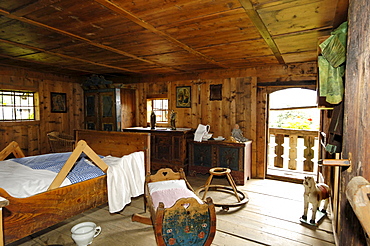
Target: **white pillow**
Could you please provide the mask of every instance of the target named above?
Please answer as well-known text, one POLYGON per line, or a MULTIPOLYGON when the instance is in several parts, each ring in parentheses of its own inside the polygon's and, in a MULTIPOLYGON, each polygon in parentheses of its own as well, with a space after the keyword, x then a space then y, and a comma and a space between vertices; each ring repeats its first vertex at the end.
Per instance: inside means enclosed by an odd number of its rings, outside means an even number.
POLYGON ((170 180, 155 182, 148 183, 149 193, 152 194, 152 193, 157 191, 171 189, 176 188, 180 188, 187 189, 187 187, 185 181, 186 180, 181 179, 179 180, 170 180))

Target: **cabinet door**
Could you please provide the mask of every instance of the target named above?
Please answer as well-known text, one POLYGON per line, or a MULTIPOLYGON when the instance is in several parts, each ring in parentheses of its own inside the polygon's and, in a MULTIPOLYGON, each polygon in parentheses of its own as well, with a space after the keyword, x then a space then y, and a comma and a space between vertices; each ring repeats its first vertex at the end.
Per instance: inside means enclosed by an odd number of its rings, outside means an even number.
POLYGON ((101 130, 108 131, 114 131, 116 130, 115 121, 116 123, 115 114, 115 99, 114 92, 103 92, 99 94, 100 99, 101 125, 101 130))
POLYGON ((230 168, 232 170, 237 171, 241 171, 239 167, 239 161, 242 160, 239 152, 240 152, 240 148, 222 147, 221 145, 219 148, 219 159, 218 157, 219 162, 219 166, 222 167, 230 168))
POLYGON ((185 141, 183 136, 172 136, 172 145, 171 143, 172 151, 172 160, 177 162, 180 163, 182 162, 186 155, 185 151, 186 153, 185 147, 186 149, 185 141))
POLYGON ((194 162, 194 166, 208 167, 211 168, 212 166, 212 146, 210 145, 194 144, 193 154, 194 162))
POLYGON ((156 134, 154 140, 155 138, 154 146, 153 146, 155 149, 154 158, 166 162, 171 162, 172 156, 171 149, 172 137, 169 135, 156 134))
POLYGON ((99 121, 98 102, 98 94, 96 93, 86 93, 85 96, 85 128, 91 130, 100 130, 99 125, 100 125, 99 121))

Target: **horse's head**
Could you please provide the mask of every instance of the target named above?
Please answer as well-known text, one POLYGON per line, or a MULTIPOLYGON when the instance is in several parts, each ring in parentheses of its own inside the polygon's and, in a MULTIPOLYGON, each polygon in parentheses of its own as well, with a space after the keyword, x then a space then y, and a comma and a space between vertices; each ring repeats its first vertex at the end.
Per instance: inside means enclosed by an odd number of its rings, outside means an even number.
POLYGON ((309 189, 313 188, 314 186, 315 188, 315 182, 314 178, 310 176, 307 176, 304 178, 303 185, 309 189))

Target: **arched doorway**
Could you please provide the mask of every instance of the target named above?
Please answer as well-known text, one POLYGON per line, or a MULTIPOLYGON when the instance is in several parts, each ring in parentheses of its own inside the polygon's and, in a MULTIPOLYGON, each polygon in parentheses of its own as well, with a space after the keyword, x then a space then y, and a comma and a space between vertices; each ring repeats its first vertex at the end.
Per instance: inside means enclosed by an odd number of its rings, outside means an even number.
POLYGON ((316 91, 308 89, 296 88, 290 88, 273 92, 269 94, 267 148, 267 160, 266 177, 298 181, 309 175, 316 177, 317 169, 319 143, 318 136, 320 124, 320 112, 317 106, 317 96, 316 91))

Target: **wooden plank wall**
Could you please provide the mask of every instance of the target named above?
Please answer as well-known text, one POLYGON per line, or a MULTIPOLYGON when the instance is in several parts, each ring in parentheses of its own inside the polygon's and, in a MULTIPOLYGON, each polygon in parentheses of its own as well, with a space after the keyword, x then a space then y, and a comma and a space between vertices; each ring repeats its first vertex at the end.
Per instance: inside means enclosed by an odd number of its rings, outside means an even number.
POLYGON ((339 245, 351 245, 355 246, 362 245, 366 245, 365 237, 361 226, 348 201, 345 192, 348 183, 354 176, 362 176, 370 182, 370 166, 369 162, 370 158, 370 130, 369 100, 370 92, 370 74, 369 65, 370 49, 369 45, 370 41, 370 32, 369 28, 370 24, 369 14, 370 10, 370 2, 367 0, 350 0, 349 15, 348 44, 346 68, 346 73, 344 115, 343 158, 348 158, 350 152, 352 155, 351 167, 346 170, 342 170, 340 183, 339 228, 339 245))
MULTIPOLYGON (((267 84, 273 86, 282 82, 293 85, 303 81, 312 81, 316 79, 316 62, 286 65, 279 65, 240 69, 213 70, 194 74, 177 74, 157 76, 148 76, 140 78, 131 78, 132 83, 127 83, 128 79, 120 79, 116 77, 111 80, 115 83, 123 83, 136 89, 136 104, 135 121, 136 126, 146 126, 146 98, 151 95, 163 95, 170 98, 170 109, 174 109, 178 113, 177 122, 177 127, 188 127, 195 128, 200 124, 209 124, 215 136, 229 137, 234 124, 238 123, 243 131, 245 137, 253 140, 252 159, 252 177, 265 177, 265 165, 264 161, 266 138, 266 97, 265 88, 267 84), (192 86, 192 108, 176 108, 176 86, 192 86), (222 84, 222 101, 209 101, 210 85, 222 84)), ((33 124, 25 123, 0 123, 0 148, 13 139, 21 139, 23 135, 24 140, 21 146, 27 154, 34 154, 45 153, 49 151, 46 133, 52 131, 60 131, 65 133, 72 134, 74 129, 82 129, 84 124, 83 113, 83 92, 78 79, 27 70, 12 68, 3 68, 0 72, 0 89, 21 89, 39 92, 40 108, 40 120, 33 124), (50 92, 58 92, 67 93, 68 113, 50 113, 50 92)))
POLYGON ((49 144, 47 138, 46 133, 53 131, 57 131, 69 134, 73 134, 74 129, 81 129, 83 126, 83 91, 77 79, 45 73, 30 71, 22 69, 2 67, 0 71, 0 89, 19 90, 25 90, 37 92, 37 97, 39 102, 38 115, 39 120, 31 122, 0 122, 0 150, 13 140, 17 141, 26 155, 33 155, 47 153, 49 152, 49 144), (50 109, 51 104, 50 97, 51 92, 67 93, 67 113, 52 113, 50 109))
POLYGON ((252 78, 249 77, 245 78, 230 78, 222 79, 196 80, 182 80, 171 82, 160 82, 155 84, 151 83, 143 83, 137 86, 139 94, 139 126, 146 126, 146 99, 151 93, 158 95, 168 96, 170 101, 170 108, 177 112, 177 118, 176 127, 190 127, 195 129, 200 124, 208 124, 211 126, 210 131, 216 136, 222 136, 227 137, 231 136, 231 132, 233 127, 236 123, 240 125, 243 130, 246 137, 251 138, 250 134, 251 128, 251 113, 256 111, 251 109, 251 82, 252 78), (191 86, 191 108, 176 108, 176 86, 191 86), (209 100, 210 92, 210 85, 217 85, 222 83, 222 100, 209 100), (163 90, 163 87, 167 87, 167 90, 163 90))
MULTIPOLYGON (((284 89, 284 86, 279 86, 282 82, 287 84, 286 88, 291 87, 304 87, 296 85, 303 81, 315 81, 317 74, 316 63, 305 63, 303 64, 293 64, 289 66, 276 66, 249 68, 237 70, 217 70, 196 74, 174 75, 160 76, 162 77, 149 76, 140 79, 138 84, 131 84, 136 86, 137 90, 137 126, 146 126, 146 98, 152 95, 162 95, 169 98, 170 102, 170 109, 174 109, 177 113, 177 127, 190 127, 195 129, 200 124, 208 124, 211 126, 210 131, 216 136, 220 136, 229 137, 234 124, 239 123, 245 137, 253 140, 252 155, 252 177, 264 178, 265 174, 265 163, 267 94, 278 89, 284 89), (176 108, 176 86, 191 86, 191 96, 192 104, 191 108, 176 108), (218 101, 213 101, 209 100, 210 92, 210 85, 216 85, 222 83, 222 100, 218 101), (275 88, 266 90, 270 86, 275 88)), ((311 89, 316 86, 310 86, 311 89)))

